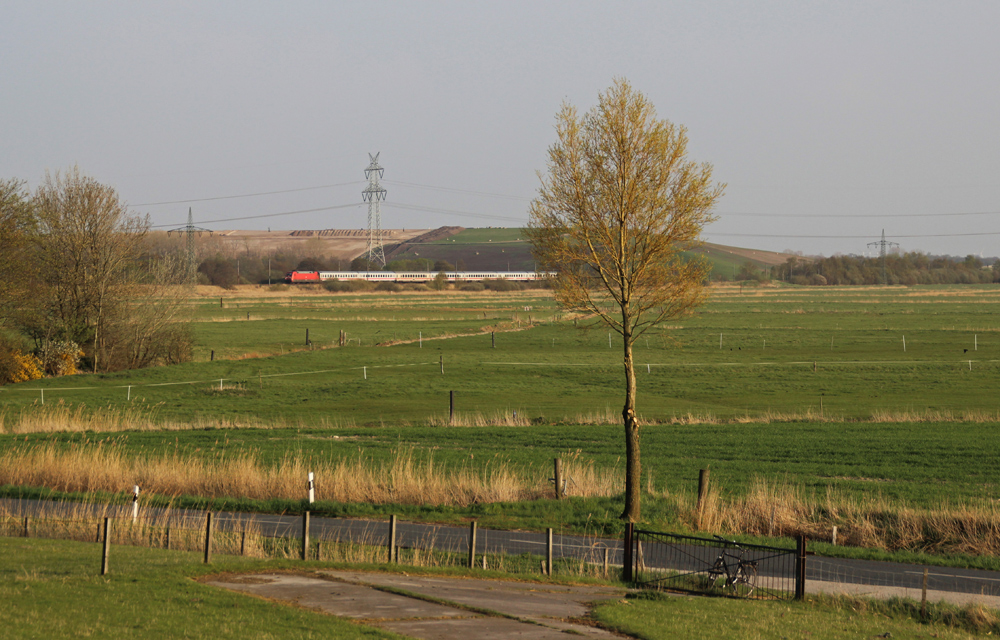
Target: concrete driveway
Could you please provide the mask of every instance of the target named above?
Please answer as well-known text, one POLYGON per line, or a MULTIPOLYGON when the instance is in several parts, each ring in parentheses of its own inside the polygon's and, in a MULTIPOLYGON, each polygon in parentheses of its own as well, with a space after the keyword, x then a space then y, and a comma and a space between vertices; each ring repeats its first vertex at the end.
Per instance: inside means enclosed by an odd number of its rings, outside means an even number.
POLYGON ((212 576, 205 580, 206 584, 280 601, 347 618, 415 638, 449 640, 520 638, 527 640, 565 639, 568 633, 596 639, 619 638, 617 634, 590 625, 586 619, 589 602, 624 598, 626 590, 599 586, 565 586, 495 580, 432 577, 346 571, 322 570, 308 573, 271 573, 212 576))

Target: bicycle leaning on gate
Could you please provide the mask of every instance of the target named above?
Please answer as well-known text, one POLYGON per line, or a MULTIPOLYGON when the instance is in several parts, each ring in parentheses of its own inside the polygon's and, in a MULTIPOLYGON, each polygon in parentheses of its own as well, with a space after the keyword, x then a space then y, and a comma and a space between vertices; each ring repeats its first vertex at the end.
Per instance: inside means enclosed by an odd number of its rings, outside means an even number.
POLYGON ((714 537, 727 545, 721 552, 707 573, 706 589, 710 591, 717 588, 730 591, 736 597, 750 597, 756 586, 758 562, 745 559, 746 549, 735 542, 717 535, 714 537), (730 547, 739 552, 730 551, 730 547))

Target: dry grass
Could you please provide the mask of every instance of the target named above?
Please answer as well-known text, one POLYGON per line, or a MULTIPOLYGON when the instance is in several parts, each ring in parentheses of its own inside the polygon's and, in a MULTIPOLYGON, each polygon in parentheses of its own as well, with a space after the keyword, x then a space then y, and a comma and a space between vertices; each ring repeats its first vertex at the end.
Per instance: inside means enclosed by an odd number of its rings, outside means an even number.
MULTIPOLYGON (((876 493, 860 497, 847 497, 831 489, 820 498, 798 486, 782 483, 771 483, 759 478, 754 480, 746 496, 729 499, 723 498, 718 487, 710 489, 701 517, 701 530, 765 536, 791 537, 802 534, 813 540, 831 540, 833 526, 838 528, 837 541, 841 545, 892 550, 908 550, 935 553, 962 553, 976 555, 1000 555, 1000 512, 994 503, 954 505, 943 504, 933 509, 914 509, 896 500, 891 501, 876 493)), ((676 502, 683 519, 693 528, 698 528, 698 516, 695 501, 691 496, 670 496, 676 502)))
MULTIPOLYGON (((137 401, 129 407, 102 407, 90 408, 83 404, 73 405, 61 402, 53 404, 34 404, 15 412, 5 408, 0 410, 0 433, 13 434, 72 432, 112 433, 126 431, 172 431, 212 429, 263 429, 297 427, 303 425, 277 420, 267 422, 251 417, 242 416, 237 418, 224 417, 199 418, 191 422, 161 422, 155 417, 159 406, 137 401)), ((205 393, 237 395, 244 393, 243 386, 225 385, 221 392, 217 384, 205 388, 205 393)), ((325 428, 357 426, 351 421, 333 423, 324 419, 320 424, 311 426, 325 428)))
MULTIPOLYGON (((515 468, 506 461, 495 458, 478 469, 463 468, 446 470, 436 467, 432 455, 416 461, 412 449, 399 449, 389 461, 375 462, 361 457, 308 465, 300 456, 287 456, 274 467, 262 466, 251 451, 211 460, 175 453, 129 458, 113 439, 62 449, 52 444, 14 446, 0 455, 0 485, 43 487, 65 492, 119 492, 138 484, 145 492, 165 496, 189 495, 267 500, 277 498, 295 500, 303 498, 303 480, 311 470, 317 475, 317 499, 359 503, 467 506, 473 504, 537 499, 550 493, 546 480, 515 468)), ((581 496, 610 495, 616 491, 618 472, 567 459, 566 474, 574 480, 569 492, 581 496)))

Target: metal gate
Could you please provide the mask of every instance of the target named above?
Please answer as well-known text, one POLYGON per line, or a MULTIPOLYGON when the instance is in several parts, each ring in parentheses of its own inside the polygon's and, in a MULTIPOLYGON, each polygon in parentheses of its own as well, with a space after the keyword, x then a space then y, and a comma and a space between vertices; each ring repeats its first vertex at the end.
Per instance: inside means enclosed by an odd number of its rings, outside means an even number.
POLYGON ((707 538, 633 529, 630 542, 626 531, 626 549, 631 551, 631 558, 627 559, 633 583, 646 588, 705 593, 760 599, 791 599, 802 596, 804 588, 805 550, 801 540, 798 549, 791 549, 735 542, 718 536, 707 538))

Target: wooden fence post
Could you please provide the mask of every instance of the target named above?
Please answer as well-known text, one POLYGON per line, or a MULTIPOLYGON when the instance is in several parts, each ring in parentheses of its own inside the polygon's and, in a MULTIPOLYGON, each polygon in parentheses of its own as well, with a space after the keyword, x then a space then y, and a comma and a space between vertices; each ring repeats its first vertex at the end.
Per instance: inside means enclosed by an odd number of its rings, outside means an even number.
POLYGON ((449 424, 454 424, 454 404, 455 406, 454 399, 455 393, 453 390, 449 392, 450 403, 449 416, 449 424))
POLYGON ((555 493, 555 497, 557 500, 563 498, 562 483, 562 479, 561 458, 554 458, 554 473, 555 493))
POLYGON ((309 529, 310 511, 304 511, 302 525, 302 560, 308 560, 309 540, 309 529))
POLYGON ((699 473, 698 495, 697 508, 698 515, 697 528, 701 530, 704 510, 708 492, 710 469, 701 469, 699 473))
POLYGON ((476 548, 476 542, 477 524, 475 520, 470 523, 469 546, 469 552, 468 565, 470 569, 474 567, 475 554, 476 548))
POLYGON ((397 517, 393 513, 390 517, 389 551, 389 557, 388 559, 389 563, 398 562, 398 554, 396 550, 397 519, 397 517))
POLYGON ((104 519, 104 536, 102 552, 101 575, 106 575, 109 569, 108 565, 110 542, 110 518, 106 517, 104 519))
POLYGON ((546 528, 546 573, 551 578, 553 571, 553 528, 546 528))
POLYGON ((212 515, 210 511, 206 515, 206 524, 204 550, 204 563, 208 565, 211 561, 212 526, 212 515))

